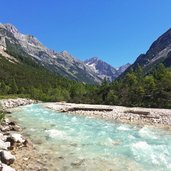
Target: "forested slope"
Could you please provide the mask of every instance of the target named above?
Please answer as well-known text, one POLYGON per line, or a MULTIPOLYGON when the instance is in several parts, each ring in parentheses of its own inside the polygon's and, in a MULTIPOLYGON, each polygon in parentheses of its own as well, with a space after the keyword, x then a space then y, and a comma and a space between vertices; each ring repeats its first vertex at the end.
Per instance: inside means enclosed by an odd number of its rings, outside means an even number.
POLYGON ((1 96, 10 95, 22 96, 26 96, 37 99, 45 101, 63 101, 61 100, 69 101, 76 98, 77 94, 77 93, 81 95, 84 90, 86 86, 84 84, 76 82, 77 81, 71 81, 63 77, 59 76, 57 76, 39 65, 32 61, 22 57, 22 56, 16 58, 20 62, 10 62, 5 58, 0 55, 0 92, 1 96))

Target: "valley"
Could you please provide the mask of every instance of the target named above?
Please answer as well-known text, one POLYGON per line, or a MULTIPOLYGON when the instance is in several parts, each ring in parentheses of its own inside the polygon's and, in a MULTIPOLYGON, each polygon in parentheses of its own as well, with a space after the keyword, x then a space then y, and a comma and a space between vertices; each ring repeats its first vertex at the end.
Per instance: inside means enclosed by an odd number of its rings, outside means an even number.
POLYGON ((101 1, 97 0, 77 1, 35 1, 31 0, 23 2, 19 1, 1 2, 0 45, 0 171, 171 171, 171 30, 169 21, 171 2, 167 0, 163 3, 147 1, 140 2, 126 1, 101 1))

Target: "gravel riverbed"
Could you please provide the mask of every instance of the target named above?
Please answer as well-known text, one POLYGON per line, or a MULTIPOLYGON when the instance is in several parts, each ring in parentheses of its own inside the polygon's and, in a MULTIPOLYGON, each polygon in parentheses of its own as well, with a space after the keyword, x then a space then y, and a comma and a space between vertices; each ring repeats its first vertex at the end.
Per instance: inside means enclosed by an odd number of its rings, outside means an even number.
POLYGON ((82 115, 89 116, 95 118, 101 118, 107 120, 113 121, 117 121, 127 123, 142 125, 148 125, 160 127, 164 127, 170 129, 171 129, 171 109, 160 109, 150 108, 130 107, 117 106, 99 105, 82 104, 66 103, 61 103, 57 102, 59 103, 44 103, 45 107, 61 112, 65 112, 78 115, 82 115))

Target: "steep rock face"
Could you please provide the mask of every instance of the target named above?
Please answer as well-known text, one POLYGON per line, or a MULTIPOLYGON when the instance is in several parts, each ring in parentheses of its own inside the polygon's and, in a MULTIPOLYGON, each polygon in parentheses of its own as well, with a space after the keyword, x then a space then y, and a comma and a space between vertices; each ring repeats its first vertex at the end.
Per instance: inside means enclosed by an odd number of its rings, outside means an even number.
POLYGON ((98 76, 103 79, 106 78, 110 79, 108 80, 113 80, 115 79, 122 73, 131 65, 129 64, 127 64, 122 66, 118 68, 115 68, 105 62, 101 60, 96 57, 94 57, 89 59, 84 62, 87 66, 91 67, 94 72, 97 73, 98 76))
MULTIPOLYGON (((166 67, 170 67, 171 65, 171 29, 170 29, 167 31, 162 35, 155 41, 152 44, 149 49, 146 53, 147 54, 142 54, 138 56, 138 57, 134 63, 131 67, 135 69, 138 65, 139 64, 144 70, 147 73, 154 69, 158 64, 163 63, 166 67)), ((129 67, 128 71, 130 69, 129 67)))
POLYGON ((56 52, 47 48, 38 41, 34 36, 30 35, 25 35, 19 32, 13 25, 9 24, 0 24, 0 48, 2 53, 7 53, 8 55, 17 57, 21 56, 26 58, 30 58, 33 61, 45 67, 49 70, 63 76, 67 77, 71 79, 93 84, 96 83, 100 83, 102 79, 98 77, 96 73, 94 73, 92 69, 84 64, 84 63, 78 60, 71 55, 67 52, 66 51, 60 52, 56 52))

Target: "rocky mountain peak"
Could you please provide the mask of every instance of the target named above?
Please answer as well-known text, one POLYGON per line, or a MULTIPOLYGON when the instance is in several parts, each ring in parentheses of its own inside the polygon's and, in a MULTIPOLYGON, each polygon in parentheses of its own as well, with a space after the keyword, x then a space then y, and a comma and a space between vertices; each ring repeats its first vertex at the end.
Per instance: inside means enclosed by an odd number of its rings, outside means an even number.
POLYGON ((153 42, 146 54, 146 55, 150 54, 148 55, 155 55, 164 49, 169 46, 170 48, 171 44, 171 28, 168 30, 163 34, 155 41, 153 42))
POLYGON ((94 60, 95 61, 99 61, 100 60, 99 57, 93 57, 89 59, 93 61, 94 60))
POLYGON ((155 69, 158 64, 162 63, 166 66, 168 67, 171 66, 171 28, 168 30, 153 42, 148 50, 145 54, 140 54, 137 58, 135 62, 127 69, 125 73, 129 71, 130 69, 131 68, 136 69, 139 64, 143 69, 144 73, 149 73, 155 69))
MULTIPOLYGON (((23 34, 20 32, 18 30, 14 25, 10 24, 0 24, 0 28, 1 28, 5 31, 0 33, 1 35, 2 33, 2 37, 7 38, 11 37, 12 35, 16 40, 16 41, 20 42, 20 44, 24 47, 28 47, 26 48, 30 49, 28 45, 30 45, 35 46, 40 48, 44 48, 44 46, 32 35, 27 35, 23 34)), ((10 40, 12 40, 11 38, 10 40)))
POLYGON ((14 25, 10 24, 6 23, 8 24, 0 24, 0 27, 5 29, 14 34, 19 32, 18 31, 18 30, 14 25))
POLYGON ((68 51, 64 50, 65 51, 61 51, 60 54, 61 55, 65 58, 71 59, 75 59, 74 58, 68 51))
POLYGON ((92 69, 100 78, 104 79, 105 77, 109 79, 109 80, 113 80, 115 79, 131 65, 129 64, 127 64, 122 66, 118 68, 117 69, 97 57, 93 57, 89 59, 84 61, 84 63, 92 69))
POLYGON ((117 71, 121 74, 130 66, 132 65, 130 63, 126 63, 126 64, 116 68, 117 71))
POLYGON ((32 35, 26 35, 23 40, 24 41, 28 41, 26 42, 35 46, 44 47, 39 41, 39 40, 32 35))
POLYGON ((84 63, 88 64, 89 62, 89 64, 94 63, 99 61, 101 60, 97 57, 91 57, 91 58, 84 61, 84 63))
POLYGON ((65 50, 60 52, 63 56, 70 56, 69 52, 65 50))

